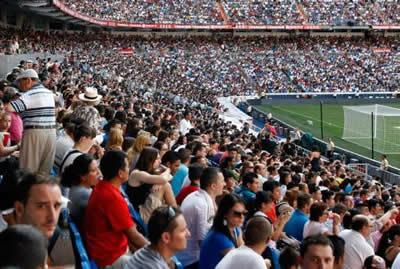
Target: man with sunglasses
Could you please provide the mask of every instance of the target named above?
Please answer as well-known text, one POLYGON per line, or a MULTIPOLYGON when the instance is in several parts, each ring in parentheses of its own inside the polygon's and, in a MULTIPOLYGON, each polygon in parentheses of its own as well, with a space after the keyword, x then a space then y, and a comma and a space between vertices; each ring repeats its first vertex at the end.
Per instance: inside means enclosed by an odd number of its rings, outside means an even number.
POLYGON ((184 218, 180 209, 176 207, 166 206, 162 206, 153 211, 148 224, 149 237, 151 244, 137 251, 129 261, 125 267, 125 269, 130 269, 139 268, 144 269, 148 268, 151 269, 167 269, 172 268, 173 261, 170 259, 179 251, 185 249, 187 240, 190 236, 190 233, 188 229, 184 218))

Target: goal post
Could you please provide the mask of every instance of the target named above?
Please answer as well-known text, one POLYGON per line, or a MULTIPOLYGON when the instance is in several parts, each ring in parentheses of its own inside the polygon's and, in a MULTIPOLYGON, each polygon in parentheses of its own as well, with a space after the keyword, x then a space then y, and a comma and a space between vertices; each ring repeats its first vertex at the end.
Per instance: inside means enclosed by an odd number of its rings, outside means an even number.
POLYGON ((364 106, 343 106, 344 116, 344 125, 342 138, 348 141, 366 148, 372 149, 372 137, 374 140, 374 150, 384 154, 395 154, 400 153, 400 109, 382 105, 368 105, 364 106), (372 124, 372 116, 373 120, 374 124, 372 124))

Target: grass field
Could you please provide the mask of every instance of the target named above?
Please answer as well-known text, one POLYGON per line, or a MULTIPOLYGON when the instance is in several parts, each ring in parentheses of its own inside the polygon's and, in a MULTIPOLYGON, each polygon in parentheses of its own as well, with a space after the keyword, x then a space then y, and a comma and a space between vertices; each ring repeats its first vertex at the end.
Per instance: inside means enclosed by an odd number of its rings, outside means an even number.
MULTIPOLYGON (((256 108, 265 112, 271 112, 274 117, 287 123, 292 126, 297 127, 303 131, 312 133, 316 137, 321 138, 320 105, 263 105, 256 108), (309 121, 313 121, 311 126, 309 121)), ((323 116, 323 123, 324 141, 327 141, 328 137, 332 137, 336 147, 337 146, 352 151, 367 157, 371 158, 371 150, 342 139, 344 118, 343 120, 343 105, 338 105, 324 104, 322 112, 323 116)), ((400 154, 387 154, 390 165, 400 168, 400 154)), ((375 152, 374 156, 376 160, 381 160, 381 154, 385 154, 383 153, 375 152)), ((396 108, 400 108, 400 104, 384 104, 396 108)))

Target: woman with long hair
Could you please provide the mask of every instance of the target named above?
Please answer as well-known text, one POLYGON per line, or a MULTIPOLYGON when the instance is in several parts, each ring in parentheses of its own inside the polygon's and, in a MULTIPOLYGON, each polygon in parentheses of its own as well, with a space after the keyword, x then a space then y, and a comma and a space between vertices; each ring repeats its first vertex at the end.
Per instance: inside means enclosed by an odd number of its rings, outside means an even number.
POLYGON ((379 240, 378 248, 376 254, 384 258, 386 262, 386 265, 390 268, 394 260, 399 253, 400 251, 400 225, 393 225, 385 232, 383 234, 380 241, 379 240))
POLYGON ((92 190, 91 188, 97 184, 99 180, 100 171, 97 166, 97 162, 92 155, 86 154, 81 154, 76 158, 71 165, 67 166, 62 174, 61 179, 61 184, 66 187, 70 188, 69 195, 68 197, 70 201, 68 205, 70 212, 71 217, 80 229, 82 223, 86 207, 92 190))
POLYGON ((242 227, 247 213, 244 202, 238 195, 232 194, 227 194, 222 199, 219 206, 211 228, 201 245, 200 254, 199 269, 208 269, 215 268, 216 266, 228 252, 242 245, 243 245, 242 232, 240 227, 242 227))
POLYGON ((159 151, 152 147, 145 147, 141 153, 135 168, 130 175, 127 186, 126 192, 132 204, 138 211, 145 222, 147 222, 150 217, 153 210, 164 204, 175 206, 176 202, 171 186, 169 182, 172 178, 169 168, 166 168, 163 172, 159 172, 161 159, 160 158, 159 151))
POLYGON ((118 128, 112 128, 109 133, 109 137, 105 148, 107 151, 112 150, 118 150, 122 151, 122 146, 124 139, 122 130, 118 128))
POLYGON ((130 172, 134 169, 139 158, 140 154, 144 148, 144 147, 149 146, 151 146, 151 142, 150 133, 146 132, 141 132, 137 137, 133 146, 127 151, 128 159, 128 160, 130 164, 130 172))

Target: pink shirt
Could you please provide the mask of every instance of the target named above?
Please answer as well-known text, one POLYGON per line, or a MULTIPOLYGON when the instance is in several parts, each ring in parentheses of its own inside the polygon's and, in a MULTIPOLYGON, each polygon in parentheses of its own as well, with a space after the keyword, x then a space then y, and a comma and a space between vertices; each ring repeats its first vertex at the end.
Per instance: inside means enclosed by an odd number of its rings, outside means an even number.
POLYGON ((22 120, 18 114, 13 112, 8 112, 11 116, 11 125, 8 131, 10 133, 11 137, 11 141, 15 142, 16 143, 20 142, 22 138, 23 128, 23 124, 22 120))

